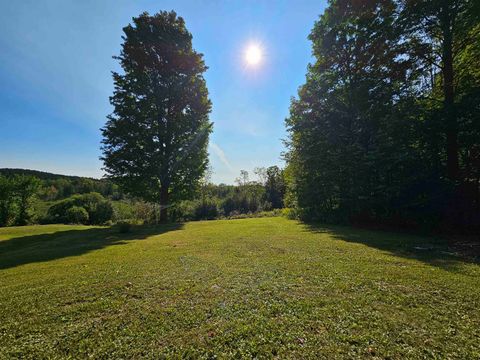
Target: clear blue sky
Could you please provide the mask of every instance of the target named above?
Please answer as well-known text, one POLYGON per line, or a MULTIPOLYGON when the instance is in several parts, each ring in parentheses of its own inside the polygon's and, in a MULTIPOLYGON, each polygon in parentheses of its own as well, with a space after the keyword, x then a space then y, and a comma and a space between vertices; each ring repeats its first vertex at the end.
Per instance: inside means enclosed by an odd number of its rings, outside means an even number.
POLYGON ((28 168, 64 174, 98 177, 102 176, 100 156, 100 131, 111 108, 108 101, 113 89, 110 71, 119 68, 112 56, 119 53, 123 27, 143 11, 154 13, 160 10, 174 10, 186 20, 187 27, 193 35, 193 44, 196 50, 202 53, 209 68, 205 76, 213 105, 211 117, 214 127, 209 150, 214 182, 233 183, 241 168, 249 171, 258 166, 282 165, 281 153, 284 149, 282 141, 285 136, 284 120, 287 115, 291 96, 295 96, 299 85, 304 82, 307 64, 311 61, 311 45, 307 38, 314 22, 325 8, 326 1, 196 0, 184 1, 68 0, 0 0, 0 167, 28 168), (253 69, 245 65, 244 48, 252 41, 260 43, 264 53, 263 63, 253 69))

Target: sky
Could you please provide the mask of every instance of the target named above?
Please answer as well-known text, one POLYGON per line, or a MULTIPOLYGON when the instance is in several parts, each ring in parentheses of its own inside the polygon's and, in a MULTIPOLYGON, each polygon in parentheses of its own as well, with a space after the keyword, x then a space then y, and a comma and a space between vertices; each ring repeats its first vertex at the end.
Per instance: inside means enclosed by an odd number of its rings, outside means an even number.
POLYGON ((254 167, 282 166, 283 141, 286 137, 284 121, 287 116, 291 97, 297 95, 298 88, 304 81, 308 63, 312 62, 311 45, 307 38, 315 22, 324 9, 327 1, 197 0, 182 1, 112 0, 0 0, 0 167, 33 169, 61 174, 102 178, 102 163, 100 159, 101 129, 112 109, 108 100, 113 90, 111 70, 120 71, 118 63, 111 57, 120 53, 122 28, 131 22, 131 18, 145 11, 153 14, 161 10, 174 10, 185 19, 187 27, 193 36, 193 47, 203 55, 208 69, 205 76, 213 108, 210 118, 215 127, 210 138, 209 151, 214 183, 233 183, 242 168, 252 173, 254 167), (245 51, 253 43, 262 50, 261 62, 253 66, 245 60, 245 51))

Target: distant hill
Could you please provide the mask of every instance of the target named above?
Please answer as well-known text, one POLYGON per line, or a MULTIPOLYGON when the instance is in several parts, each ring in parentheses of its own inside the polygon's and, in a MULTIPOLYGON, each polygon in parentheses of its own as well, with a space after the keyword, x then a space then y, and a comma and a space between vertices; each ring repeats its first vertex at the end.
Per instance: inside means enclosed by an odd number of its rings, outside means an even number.
POLYGON ((56 174, 52 173, 35 170, 26 169, 8 168, 0 168, 0 175, 8 177, 16 175, 25 175, 34 176, 42 180, 57 180, 61 179, 74 180, 88 179, 94 181, 100 182, 109 181, 104 179, 99 179, 88 177, 76 176, 56 174))
POLYGON ((40 199, 48 201, 57 200, 65 198, 75 194, 80 194, 92 192, 97 192, 106 197, 118 199, 122 197, 122 193, 118 187, 111 181, 107 179, 98 179, 87 177, 73 176, 57 174, 35 170, 23 169, 0 168, 0 176, 11 177, 17 175, 21 175, 34 176, 41 180, 43 185, 38 195, 40 199))

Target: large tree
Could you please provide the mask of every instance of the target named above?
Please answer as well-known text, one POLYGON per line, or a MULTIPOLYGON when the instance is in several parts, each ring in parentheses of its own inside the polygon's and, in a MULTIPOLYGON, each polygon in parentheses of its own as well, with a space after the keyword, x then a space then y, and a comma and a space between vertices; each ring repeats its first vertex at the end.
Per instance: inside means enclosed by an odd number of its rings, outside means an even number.
POLYGON ((310 35, 316 60, 314 64, 309 66, 306 84, 300 88, 298 98, 292 101, 290 116, 286 122, 290 135, 287 157, 291 191, 295 193, 296 204, 316 218, 347 220, 361 213, 385 213, 385 204, 397 195, 399 184, 410 171, 403 156, 411 151, 408 136, 412 130, 412 124, 407 121, 399 122, 398 110, 400 97, 408 98, 407 79, 416 75, 407 71, 410 67, 409 60, 402 57, 403 47, 399 42, 400 36, 394 24, 396 11, 395 3, 391 0, 364 1, 332 0, 325 12, 316 23, 310 35), (395 153, 402 147, 406 149, 405 153, 395 153))
POLYGON ((26 225, 31 222, 34 214, 32 212, 32 199, 37 195, 40 188, 41 182, 37 177, 20 174, 9 177, 0 176, 0 226, 7 226, 12 224, 21 225, 26 225))
POLYGON ((16 223, 19 225, 27 225, 31 221, 33 216, 32 211, 32 201, 33 197, 37 194, 39 190, 41 185, 41 181, 37 178, 32 176, 24 175, 18 175, 13 178, 14 190, 18 209, 18 213, 16 223))
MULTIPOLYGON (((478 50, 480 39, 480 2, 476 0, 400 0, 400 20, 403 26, 404 38, 410 49, 410 54, 418 60, 414 65, 426 71, 427 78, 424 84, 428 84, 428 75, 432 80, 430 86, 424 86, 426 92, 433 101, 434 107, 440 107, 436 115, 443 121, 437 123, 445 138, 444 152, 446 159, 446 174, 449 179, 455 181, 461 180, 461 156, 466 144, 462 143, 463 138, 461 134, 465 127, 462 123, 462 108, 461 103, 465 95, 465 84, 477 82, 473 87, 478 87, 478 81, 472 73, 478 72, 479 65, 478 50)), ((471 95, 473 89, 467 92, 471 95)))
POLYGON ((271 166, 266 169, 266 180, 264 185, 265 189, 265 195, 266 199, 271 205, 272 209, 278 209, 283 208, 284 204, 285 186, 284 172, 277 166, 271 166))
POLYGON ((206 70, 202 55, 192 48, 192 35, 186 28, 184 20, 173 12, 159 12, 151 17, 147 12, 133 19, 133 23, 124 28, 122 51, 118 57, 123 73, 113 72, 115 90, 110 100, 114 109, 102 131, 104 137, 102 146, 104 166, 107 176, 113 179, 131 194, 161 205, 160 219, 165 222, 168 217, 166 209, 177 201, 191 196, 208 165, 208 139, 212 126, 208 116, 212 108, 203 74, 206 70))

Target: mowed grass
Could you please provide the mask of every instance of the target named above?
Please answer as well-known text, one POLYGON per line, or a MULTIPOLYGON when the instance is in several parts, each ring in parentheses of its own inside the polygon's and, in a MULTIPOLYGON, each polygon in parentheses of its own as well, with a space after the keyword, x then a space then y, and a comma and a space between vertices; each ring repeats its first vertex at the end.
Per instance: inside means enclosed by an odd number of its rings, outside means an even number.
POLYGON ((261 218, 240 220, 196 222, 179 225, 135 228, 131 234, 120 234, 115 229, 78 226, 36 226, 0 229, 0 358, 155 358, 307 358, 318 359, 353 358, 412 359, 425 358, 480 359, 480 266, 445 252, 441 242, 433 239, 340 227, 310 226, 281 218, 261 218))

